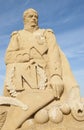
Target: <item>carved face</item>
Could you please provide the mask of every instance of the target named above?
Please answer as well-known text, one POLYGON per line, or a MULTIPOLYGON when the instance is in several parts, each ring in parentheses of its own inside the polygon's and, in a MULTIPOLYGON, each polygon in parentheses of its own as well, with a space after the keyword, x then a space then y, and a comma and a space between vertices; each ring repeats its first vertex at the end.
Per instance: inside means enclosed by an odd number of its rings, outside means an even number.
POLYGON ((38 25, 38 16, 36 12, 35 14, 35 12, 30 10, 26 15, 24 19, 24 23, 29 25, 30 26, 34 27, 38 25))

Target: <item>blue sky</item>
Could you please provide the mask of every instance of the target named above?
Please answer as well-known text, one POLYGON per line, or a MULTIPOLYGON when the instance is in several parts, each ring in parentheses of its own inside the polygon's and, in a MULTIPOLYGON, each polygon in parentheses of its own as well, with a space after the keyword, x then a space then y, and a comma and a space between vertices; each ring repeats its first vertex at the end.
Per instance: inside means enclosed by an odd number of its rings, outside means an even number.
POLYGON ((39 14, 39 26, 42 28, 49 28, 53 29, 57 39, 57 41, 60 47, 64 52, 68 59, 74 75, 80 87, 81 95, 82 96, 84 96, 84 0, 6 0, 0 0, 0 94, 2 94, 5 76, 6 71, 4 62, 4 58, 5 52, 9 42, 11 33, 16 30, 23 29, 23 21, 22 16, 24 11, 29 8, 33 8, 37 10, 39 14))

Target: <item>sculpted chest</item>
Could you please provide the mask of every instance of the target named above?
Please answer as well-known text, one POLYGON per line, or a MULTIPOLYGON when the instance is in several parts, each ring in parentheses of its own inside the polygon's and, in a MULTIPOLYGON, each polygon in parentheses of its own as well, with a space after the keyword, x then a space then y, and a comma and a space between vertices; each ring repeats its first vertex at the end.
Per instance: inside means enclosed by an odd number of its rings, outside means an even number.
POLYGON ((30 49, 34 48, 42 54, 48 49, 46 40, 44 36, 42 35, 43 34, 37 31, 33 33, 31 33, 27 31, 22 31, 20 32, 19 33, 19 46, 21 50, 27 49, 32 50, 30 49))

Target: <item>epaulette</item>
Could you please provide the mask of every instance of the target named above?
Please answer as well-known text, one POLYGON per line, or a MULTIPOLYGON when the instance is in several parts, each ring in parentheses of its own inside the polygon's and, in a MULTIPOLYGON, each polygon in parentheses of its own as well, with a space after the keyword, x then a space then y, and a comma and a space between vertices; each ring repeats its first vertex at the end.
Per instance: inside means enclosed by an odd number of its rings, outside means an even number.
POLYGON ((15 32, 12 32, 11 36, 12 36, 18 33, 18 31, 13 31, 15 32))
POLYGON ((53 34, 53 30, 51 29, 47 29, 48 32, 52 32, 53 34))

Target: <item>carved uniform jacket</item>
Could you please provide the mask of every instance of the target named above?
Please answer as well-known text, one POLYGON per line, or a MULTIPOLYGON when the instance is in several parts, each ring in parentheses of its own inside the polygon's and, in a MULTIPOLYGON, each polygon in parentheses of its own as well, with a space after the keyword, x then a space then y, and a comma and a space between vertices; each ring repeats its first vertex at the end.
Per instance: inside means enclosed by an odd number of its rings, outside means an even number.
MULTIPOLYGON (((22 30, 15 32, 12 33, 10 42, 8 47, 6 53, 5 61, 7 66, 12 64, 15 69, 14 68, 14 73, 12 82, 15 84, 16 90, 20 90, 24 89, 24 82, 26 82, 29 87, 34 89, 37 88, 41 88, 45 86, 46 86, 46 81, 47 83, 48 79, 54 75, 62 76, 61 67, 61 61, 60 57, 59 48, 56 42, 56 40, 52 30, 48 29, 47 30, 43 29, 39 29, 34 32, 33 33, 26 30, 22 30)), ((10 70, 11 72, 11 69, 10 70)))

